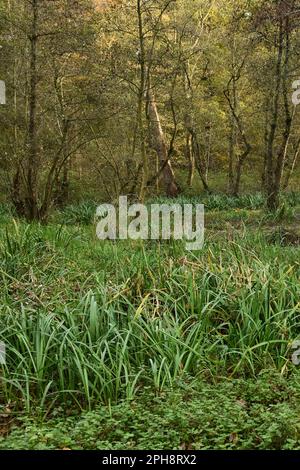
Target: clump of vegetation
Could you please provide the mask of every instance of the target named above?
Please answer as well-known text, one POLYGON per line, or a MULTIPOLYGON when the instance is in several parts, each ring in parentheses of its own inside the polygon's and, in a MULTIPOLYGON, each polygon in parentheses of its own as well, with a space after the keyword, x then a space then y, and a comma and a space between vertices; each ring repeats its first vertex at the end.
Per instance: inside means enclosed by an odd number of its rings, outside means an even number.
POLYGON ((32 418, 24 417, 14 421, 10 415, 11 426, 9 435, 0 439, 0 449, 87 449, 108 450, 153 449, 198 450, 271 449, 300 450, 299 383, 296 378, 291 380, 289 384, 278 375, 263 373, 255 380, 244 380, 218 381, 212 384, 198 382, 193 384, 180 382, 174 383, 175 387, 157 395, 145 387, 134 399, 106 407, 102 406, 78 416, 63 417, 63 410, 58 409, 46 417, 32 418))
POLYGON ((279 244, 282 246, 291 246, 289 245, 299 246, 300 244, 300 236, 297 232, 290 230, 286 229, 283 227, 278 227, 268 237, 269 242, 275 244, 279 244))
POLYGON ((2 281, 0 318, 1 324, 0 340, 7 344, 7 363, 2 368, 2 401, 14 403, 15 410, 31 410, 38 406, 49 411, 58 406, 91 409, 98 403, 108 404, 135 397, 141 388, 149 387, 158 393, 171 388, 179 380, 197 381, 220 376, 253 377, 266 368, 287 373, 293 370, 291 344, 299 336, 299 266, 295 261, 294 246, 283 253, 280 245, 269 246, 268 236, 253 231, 238 233, 226 240, 217 236, 218 230, 212 229, 203 251, 187 253, 181 241, 150 243, 146 241, 101 242, 92 235, 93 226, 72 227, 31 225, 16 221, 1 231, 0 242, 1 255, 0 272, 2 281))
POLYGON ((90 201, 80 203, 68 205, 62 210, 57 214, 59 219, 62 224, 66 225, 79 224, 84 225, 88 225, 92 223, 94 219, 97 205, 94 201, 90 201))

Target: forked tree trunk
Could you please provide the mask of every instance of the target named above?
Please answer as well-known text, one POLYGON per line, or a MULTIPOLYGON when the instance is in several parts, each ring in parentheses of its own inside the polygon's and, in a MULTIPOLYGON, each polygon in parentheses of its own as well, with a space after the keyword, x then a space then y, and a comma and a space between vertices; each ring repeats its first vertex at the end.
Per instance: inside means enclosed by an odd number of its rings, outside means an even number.
POLYGON ((246 159, 251 151, 252 148, 248 140, 244 127, 242 119, 239 112, 239 107, 238 90, 237 86, 243 70, 246 56, 237 69, 234 50, 233 49, 232 66, 232 74, 230 79, 224 92, 224 95, 228 102, 230 110, 230 123, 229 152, 228 181, 228 187, 230 194, 236 197, 239 195, 243 167, 246 159), (237 155, 238 151, 237 152, 238 137, 242 144, 244 150, 237 155))
POLYGON ((155 97, 153 92, 150 88, 148 91, 148 113, 150 137, 150 142, 151 146, 156 152, 163 170, 162 171, 162 175, 165 186, 166 194, 169 197, 177 197, 179 193, 179 188, 176 182, 174 172, 170 160, 169 160, 167 147, 159 115, 157 108, 155 97))

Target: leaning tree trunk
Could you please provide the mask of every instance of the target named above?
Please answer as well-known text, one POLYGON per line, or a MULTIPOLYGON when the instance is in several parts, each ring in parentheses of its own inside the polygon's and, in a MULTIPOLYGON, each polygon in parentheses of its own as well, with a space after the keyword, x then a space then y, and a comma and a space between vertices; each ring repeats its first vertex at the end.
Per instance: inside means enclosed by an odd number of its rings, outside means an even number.
POLYGON ((148 91, 148 117, 149 121, 150 141, 151 146, 156 152, 162 167, 162 176, 164 181, 166 193, 167 197, 177 197, 179 193, 179 188, 176 182, 174 172, 171 163, 169 159, 167 147, 164 134, 162 128, 154 94, 150 88, 148 91))

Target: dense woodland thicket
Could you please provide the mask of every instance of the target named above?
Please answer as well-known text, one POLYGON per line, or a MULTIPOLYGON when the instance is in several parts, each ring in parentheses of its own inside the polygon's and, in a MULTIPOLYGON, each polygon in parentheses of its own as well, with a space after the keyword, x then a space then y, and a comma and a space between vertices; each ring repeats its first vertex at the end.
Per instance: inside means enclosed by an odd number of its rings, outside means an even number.
POLYGON ((292 104, 293 83, 300 78, 300 2, 295 0, 0 0, 1 51, 0 78, 6 81, 7 105, 0 108, 1 131, 0 142, 0 177, 2 199, 11 200, 19 216, 46 221, 51 207, 64 205, 71 200, 82 198, 110 201, 125 193, 140 201, 156 193, 175 197, 181 192, 192 194, 222 190, 236 196, 246 189, 265 191, 269 209, 278 208, 280 191, 297 187, 297 168, 300 146, 299 128, 300 122, 296 106, 292 104))

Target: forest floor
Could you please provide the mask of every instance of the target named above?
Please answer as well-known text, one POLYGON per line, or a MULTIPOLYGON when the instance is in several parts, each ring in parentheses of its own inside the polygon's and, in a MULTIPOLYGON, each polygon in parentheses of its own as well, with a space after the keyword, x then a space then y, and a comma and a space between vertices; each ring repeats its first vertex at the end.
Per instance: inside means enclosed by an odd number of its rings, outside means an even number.
POLYGON ((48 226, 17 221, 4 205, 0 210, 0 340, 6 344, 6 365, 1 365, 0 428, 0 449, 300 449, 300 367, 292 362, 294 340, 300 339, 300 197, 294 194, 289 196, 276 214, 266 215, 261 197, 256 195, 234 199, 212 196, 206 200, 205 246, 198 252, 187 252, 181 241, 98 241, 93 223, 94 205, 88 204, 67 207, 63 212, 54 214, 48 226))

